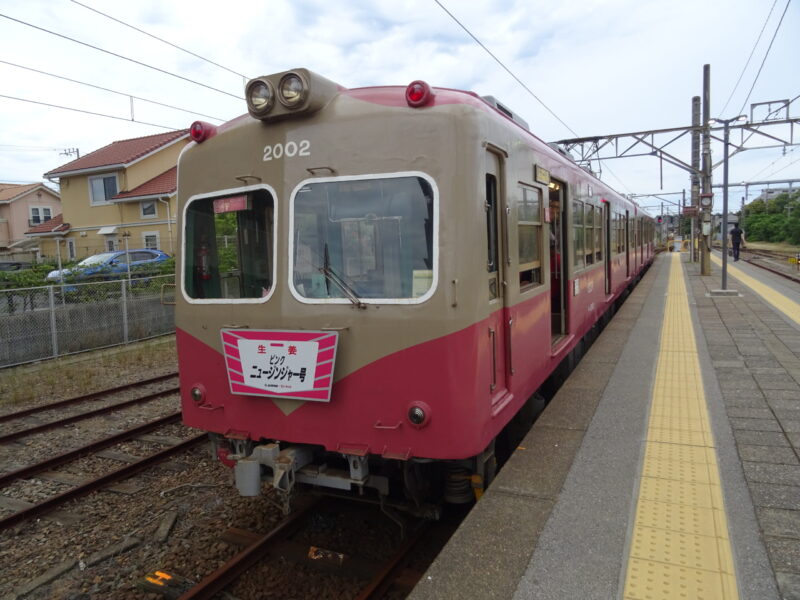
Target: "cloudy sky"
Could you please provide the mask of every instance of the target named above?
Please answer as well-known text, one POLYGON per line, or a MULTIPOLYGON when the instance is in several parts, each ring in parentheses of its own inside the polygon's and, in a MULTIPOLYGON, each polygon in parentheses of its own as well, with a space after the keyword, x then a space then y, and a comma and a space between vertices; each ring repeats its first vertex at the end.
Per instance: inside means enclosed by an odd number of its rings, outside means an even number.
MULTIPOLYGON (((246 78, 304 66, 345 86, 402 85, 419 78, 435 86, 459 88, 496 96, 528 121, 532 130, 545 141, 684 126, 691 122, 691 96, 701 95, 703 64, 711 64, 711 115, 726 118, 749 112, 749 103, 796 98, 800 93, 800 2, 788 0, 643 0, 439 0, 278 0, 245 1, 169 0, 124 2, 109 0, 1 0, 0 17, 0 182, 39 182, 43 173, 72 159, 63 152, 77 147, 83 155, 116 140, 183 128, 199 117, 215 124, 247 112, 241 95, 246 78), (454 16, 549 108, 539 102, 468 35, 454 16), (199 55, 194 56, 124 25, 130 25, 199 55), (112 116, 116 119, 70 111, 31 102, 62 106, 112 116)), ((622 193, 671 193, 690 188, 687 173, 650 158, 605 161, 602 178, 622 193)), ((745 151, 730 160, 730 182, 800 178, 800 151, 790 148, 745 151)), ((688 162, 689 145, 679 142, 669 149, 688 162)), ((738 207, 745 188, 733 188, 730 200, 738 207)), ((791 105, 791 116, 800 118, 800 98, 791 105)), ((722 158, 722 145, 714 144, 714 161, 722 158)), ((722 182, 721 168, 715 171, 715 183, 722 182)), ((644 206, 661 202, 642 199, 644 206)))

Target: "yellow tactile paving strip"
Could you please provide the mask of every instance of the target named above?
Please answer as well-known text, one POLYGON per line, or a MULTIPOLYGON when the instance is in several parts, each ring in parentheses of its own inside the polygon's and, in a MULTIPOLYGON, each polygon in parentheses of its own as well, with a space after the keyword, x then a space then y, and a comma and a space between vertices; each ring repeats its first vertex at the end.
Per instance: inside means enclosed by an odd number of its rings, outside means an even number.
MULTIPOLYGON (((784 295, 776 291, 765 284, 746 274, 740 269, 730 264, 729 260, 727 268, 729 274, 750 288, 770 304, 791 319, 800 325, 800 305, 784 295)), ((710 258, 719 266, 721 266, 721 259, 712 253, 710 258)))
POLYGON ((625 581, 624 598, 642 600, 685 599, 690 600, 739 599, 713 438, 710 426, 691 317, 679 254, 673 254, 670 266, 669 283, 658 357, 639 493, 625 581))

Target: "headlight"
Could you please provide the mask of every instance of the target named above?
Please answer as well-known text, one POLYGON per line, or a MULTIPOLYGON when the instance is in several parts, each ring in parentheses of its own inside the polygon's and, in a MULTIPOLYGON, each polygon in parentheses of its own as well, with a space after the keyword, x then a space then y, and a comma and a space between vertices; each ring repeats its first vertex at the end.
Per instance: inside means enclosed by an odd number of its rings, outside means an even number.
POLYGON ((269 81, 262 79, 257 79, 250 81, 246 89, 246 97, 250 113, 257 118, 263 116, 270 111, 274 103, 275 94, 272 85, 269 81))
POLYGON ((306 83, 300 75, 294 72, 290 72, 283 76, 280 81, 278 87, 279 101, 288 108, 295 108, 301 105, 305 99, 308 91, 308 87, 306 83))

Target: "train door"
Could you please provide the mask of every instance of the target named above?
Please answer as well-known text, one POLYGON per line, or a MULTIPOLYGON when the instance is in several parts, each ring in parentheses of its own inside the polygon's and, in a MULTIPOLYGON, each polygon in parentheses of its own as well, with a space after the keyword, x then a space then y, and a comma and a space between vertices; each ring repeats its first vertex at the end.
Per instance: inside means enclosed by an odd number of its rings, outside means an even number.
POLYGON ((630 277, 631 269, 631 254, 630 250, 631 244, 631 237, 630 232, 631 232, 629 211, 626 210, 625 215, 624 232, 625 240, 625 252, 626 274, 626 278, 630 277))
POLYGON ((552 179, 549 194, 550 226, 550 279, 551 301, 551 343, 555 343, 558 339, 567 333, 566 303, 567 287, 566 266, 569 262, 566 251, 568 245, 566 241, 566 184, 552 179))
POLYGON ((491 376, 489 388, 489 395, 493 403, 500 400, 505 394, 508 388, 507 380, 506 357, 507 344, 510 340, 510 323, 506 316, 506 301, 507 287, 503 283, 506 279, 508 248, 505 227, 505 188, 502 173, 503 164, 500 156, 489 150, 486 154, 485 201, 487 240, 487 269, 488 299, 490 316, 486 339, 489 349, 491 376))
POLYGON ((611 235, 612 227, 610 202, 602 202, 603 212, 603 255, 605 260, 604 265, 605 295, 611 295, 611 272, 612 262, 611 235))

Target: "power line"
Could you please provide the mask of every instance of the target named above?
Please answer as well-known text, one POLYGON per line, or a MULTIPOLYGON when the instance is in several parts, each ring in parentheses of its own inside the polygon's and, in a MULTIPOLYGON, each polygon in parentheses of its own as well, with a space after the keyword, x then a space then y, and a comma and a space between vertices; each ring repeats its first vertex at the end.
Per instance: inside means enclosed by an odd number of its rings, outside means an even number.
POLYGON ((92 11, 100 15, 132 29, 168 45, 191 55, 204 61, 245 79, 249 78, 245 75, 237 72, 229 68, 208 59, 202 56, 143 30, 121 20, 75 0, 70 0, 75 4, 92 11))
POLYGON ((751 180, 755 179, 762 173, 767 170, 795 150, 794 146, 789 152, 780 156, 773 161, 754 175, 749 178, 751 180))
POLYGON ((797 158, 793 161, 766 176, 766 177, 770 177, 786 169, 790 166, 800 161, 800 157, 798 158, 797 158))
MULTIPOLYGON (((551 109, 515 74, 494 54, 461 22, 445 7, 441 3, 439 0, 433 0, 486 52, 518 83, 538 102, 560 123, 576 137, 579 135, 571 128, 551 109)), ((620 178, 607 167, 608 171, 619 183, 623 187, 630 192, 630 190, 620 178)))
POLYGON ((771 8, 767 16, 751 52, 728 99, 719 114, 724 114, 727 107, 738 87, 742 79, 758 45, 778 0, 774 0, 771 8))
POLYGON ((67 36, 0 13, 0 16, 7 19, 32 28, 90 48, 133 63, 156 71, 211 90, 230 96, 239 100, 243 100, 244 98, 231 93, 177 74, 122 55, 67 36))
POLYGON ((445 7, 441 3, 439 0, 433 0, 485 51, 515 80, 560 123, 575 136, 579 137, 577 133, 574 131, 552 110, 524 83, 496 56, 462 23, 445 7))
POLYGON ((177 132, 178 128, 161 125, 117 116, 100 113, 69 107, 58 105, 22 98, 0 94, 0 98, 4 98, 40 105, 72 111, 91 115, 98 116, 140 124, 157 127, 177 132))
POLYGON ((17 151, 60 151, 60 148, 45 147, 33 146, 13 145, 9 144, 0 144, 0 151, 4 151, 4 149, 12 150, 17 151))
POLYGON ((131 98, 164 107, 223 122, 226 120, 187 109, 182 108, 152 100, 140 97, 127 93, 121 92, 93 84, 73 79, 63 76, 39 70, 34 68, 21 65, 0 59, 0 63, 52 77, 93 88, 131 98))
POLYGON ((741 115, 747 104, 757 82, 771 49, 778 32, 779 31, 786 13, 791 2, 791 0, 787 0, 786 5, 774 33, 761 64, 748 94, 742 106, 739 111, 741 115))

